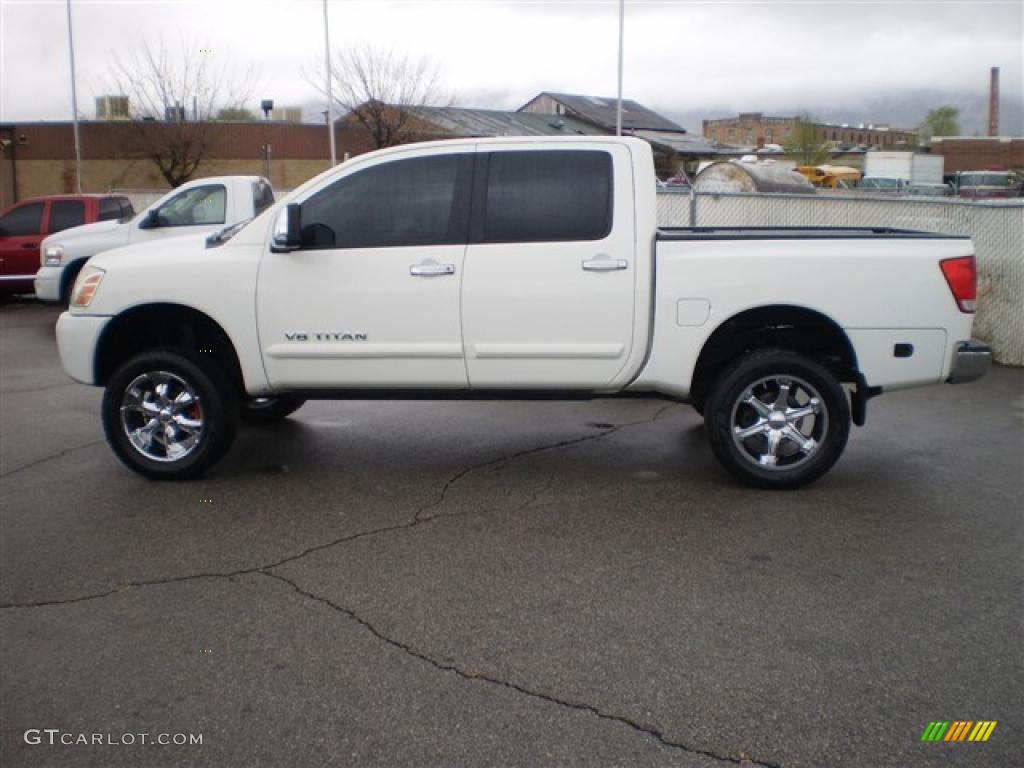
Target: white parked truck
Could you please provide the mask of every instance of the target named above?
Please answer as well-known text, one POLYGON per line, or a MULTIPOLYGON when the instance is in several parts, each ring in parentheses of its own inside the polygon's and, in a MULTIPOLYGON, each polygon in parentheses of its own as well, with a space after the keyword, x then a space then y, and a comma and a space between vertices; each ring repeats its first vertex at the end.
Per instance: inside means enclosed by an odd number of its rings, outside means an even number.
POLYGON ((35 277, 34 286, 37 297, 43 301, 67 303, 76 277, 89 258, 101 252, 122 246, 189 234, 206 233, 252 218, 274 203, 274 191, 266 179, 254 176, 227 176, 196 179, 176 188, 130 219, 104 221, 71 228, 45 238, 40 245, 40 268, 35 277))
POLYGON ((863 178, 874 177, 901 179, 908 184, 943 184, 944 160, 942 155, 923 154, 907 151, 868 151, 864 156, 863 178))
POLYGON ((58 320, 57 337, 63 367, 77 381, 105 387, 101 416, 111 448, 128 467, 150 478, 188 478, 207 470, 232 443, 239 418, 267 421, 286 417, 309 398, 583 398, 640 395, 687 401, 703 414, 713 453, 739 478, 758 487, 792 488, 825 474, 844 451, 851 423, 864 424, 867 399, 886 390, 976 379, 986 371, 990 349, 970 339, 975 297, 975 262, 970 239, 886 229, 659 228, 656 223, 655 175, 650 145, 633 137, 458 139, 398 147, 359 156, 313 179, 238 231, 131 246, 95 256, 78 277, 69 309, 58 320))

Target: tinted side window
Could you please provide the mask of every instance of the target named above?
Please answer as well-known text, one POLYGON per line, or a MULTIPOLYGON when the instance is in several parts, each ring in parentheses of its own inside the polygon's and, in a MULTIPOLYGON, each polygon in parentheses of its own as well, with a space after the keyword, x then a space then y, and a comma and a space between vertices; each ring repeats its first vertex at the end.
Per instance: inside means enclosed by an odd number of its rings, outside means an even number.
POLYGON ((253 204, 254 216, 257 216, 274 203, 274 196, 272 188, 268 182, 262 180, 253 183, 253 204))
POLYGON ((126 219, 130 219, 135 215, 135 211, 133 205, 129 199, 125 198, 120 198, 121 214, 121 218, 126 219))
POLYGON ((303 202, 301 214, 303 248, 355 248, 452 244, 467 242, 468 205, 456 203, 458 190, 466 189, 472 166, 472 155, 443 155, 386 162, 345 177, 303 202))
POLYGON ((75 226, 79 226, 85 223, 85 204, 81 201, 58 200, 51 203, 49 230, 51 234, 75 226))
POLYGON ((558 150, 554 151, 511 151, 490 153, 483 240, 487 242, 535 242, 603 239, 612 229, 612 159, 609 153, 601 151, 558 150))
POLYGON ((40 234, 42 216, 44 204, 40 203, 30 203, 19 206, 10 211, 0 219, 0 236, 20 236, 40 234))
POLYGON ((98 220, 103 221, 117 219, 121 218, 121 209, 120 200, 116 198, 105 198, 100 201, 98 220))

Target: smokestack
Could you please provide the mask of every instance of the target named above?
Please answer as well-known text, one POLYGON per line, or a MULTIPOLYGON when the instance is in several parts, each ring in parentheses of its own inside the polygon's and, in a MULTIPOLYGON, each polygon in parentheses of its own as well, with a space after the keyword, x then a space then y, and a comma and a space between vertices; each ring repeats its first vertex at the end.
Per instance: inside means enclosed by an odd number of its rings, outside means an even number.
POLYGON ((999 136, 999 67, 992 67, 990 78, 989 114, 988 127, 988 136, 999 136))

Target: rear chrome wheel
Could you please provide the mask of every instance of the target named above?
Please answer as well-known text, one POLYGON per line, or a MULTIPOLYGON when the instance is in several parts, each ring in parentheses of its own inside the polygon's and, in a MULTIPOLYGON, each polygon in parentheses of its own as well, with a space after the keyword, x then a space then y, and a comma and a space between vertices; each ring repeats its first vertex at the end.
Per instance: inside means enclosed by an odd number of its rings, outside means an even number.
POLYGON ((773 376, 760 379, 743 390, 734 403, 730 419, 732 426, 732 438, 741 455, 758 466, 772 470, 788 470, 809 461, 821 448, 821 441, 828 428, 828 416, 819 392, 807 382, 793 376, 773 376))
POLYGON ((832 373, 817 363, 796 353, 780 350, 761 350, 746 354, 719 376, 706 402, 705 420, 709 441, 716 456, 729 471, 747 483, 762 488, 795 488, 813 481, 825 473, 838 459, 845 447, 850 429, 850 413, 846 394, 832 373))
POLYGON ((120 460, 131 469, 151 479, 185 479, 197 476, 214 464, 229 448, 237 429, 237 403, 234 391, 219 369, 209 363, 176 352, 160 351, 139 355, 123 364, 110 378, 104 394, 102 409, 103 423, 108 442, 120 460))

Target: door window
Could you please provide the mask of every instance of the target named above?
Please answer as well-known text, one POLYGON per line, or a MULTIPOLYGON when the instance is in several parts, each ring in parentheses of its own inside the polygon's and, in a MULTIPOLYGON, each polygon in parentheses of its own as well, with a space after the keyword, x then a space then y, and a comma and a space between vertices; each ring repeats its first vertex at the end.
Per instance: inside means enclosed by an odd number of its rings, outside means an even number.
POLYGON ((171 198, 158 209, 159 227, 170 227, 215 224, 223 224, 225 220, 226 190, 223 185, 203 185, 186 190, 171 198))
POLYGON ((265 180, 261 179, 253 183, 253 204, 254 216, 257 216, 272 205, 274 202, 274 195, 271 185, 265 180))
POLYGON ((100 201, 98 219, 99 221, 114 220, 122 218, 120 199, 116 198, 105 198, 100 201))
POLYGON ((340 179, 303 202, 301 211, 302 248, 363 248, 436 245, 466 243, 469 207, 465 199, 472 167, 472 155, 449 154, 384 162, 340 179))
POLYGON ((39 202, 35 203, 29 203, 15 207, 0 219, 0 236, 23 236, 40 234, 44 203, 39 202))
POLYGON ((608 236, 612 223, 612 159, 609 153, 600 151, 556 150, 552 151, 511 151, 490 153, 483 240, 490 243, 598 240, 608 236))
POLYGON ((58 200, 51 203, 49 230, 50 233, 58 232, 75 226, 79 226, 85 223, 85 206, 82 201, 74 200, 58 200))

